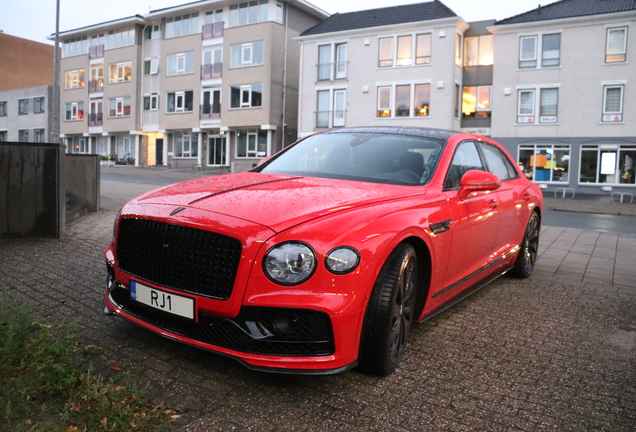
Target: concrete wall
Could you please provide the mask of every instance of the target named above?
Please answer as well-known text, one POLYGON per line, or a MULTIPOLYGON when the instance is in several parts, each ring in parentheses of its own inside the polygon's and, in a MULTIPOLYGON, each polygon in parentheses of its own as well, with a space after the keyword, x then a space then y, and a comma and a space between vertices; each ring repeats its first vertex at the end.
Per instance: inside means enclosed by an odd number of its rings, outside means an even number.
POLYGON ((53 144, 7 143, 0 143, 0 238, 44 237, 59 238, 63 231, 65 218, 63 206, 60 197, 60 158, 63 151, 59 145, 53 144))
POLYGON ((65 164, 66 193, 70 195, 71 201, 87 206, 88 212, 95 212, 99 210, 100 206, 100 169, 99 156, 94 154, 67 154, 65 164))

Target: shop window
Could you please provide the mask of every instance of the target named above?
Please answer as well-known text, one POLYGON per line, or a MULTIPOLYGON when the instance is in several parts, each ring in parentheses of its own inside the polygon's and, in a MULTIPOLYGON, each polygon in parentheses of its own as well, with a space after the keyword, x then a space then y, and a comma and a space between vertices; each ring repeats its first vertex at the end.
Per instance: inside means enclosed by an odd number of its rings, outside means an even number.
POLYGON ((534 145, 530 144, 528 145, 520 145, 518 160, 519 166, 527 178, 536 182, 551 182, 568 183, 569 177, 570 145, 564 145, 538 144, 534 145))

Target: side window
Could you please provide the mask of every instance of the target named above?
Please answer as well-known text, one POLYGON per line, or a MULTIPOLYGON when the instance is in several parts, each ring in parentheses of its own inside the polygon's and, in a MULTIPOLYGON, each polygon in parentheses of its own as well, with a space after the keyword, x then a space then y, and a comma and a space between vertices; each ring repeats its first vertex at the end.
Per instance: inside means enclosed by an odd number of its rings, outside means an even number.
POLYGON ((463 175, 470 170, 485 170, 478 151, 476 144, 471 141, 460 143, 457 148, 454 155, 445 180, 444 189, 458 189, 460 186, 460 182, 463 175))
POLYGON ((511 163, 504 153, 494 146, 489 144, 481 143, 481 147, 488 167, 488 171, 498 176, 502 181, 514 179, 518 176, 511 163))

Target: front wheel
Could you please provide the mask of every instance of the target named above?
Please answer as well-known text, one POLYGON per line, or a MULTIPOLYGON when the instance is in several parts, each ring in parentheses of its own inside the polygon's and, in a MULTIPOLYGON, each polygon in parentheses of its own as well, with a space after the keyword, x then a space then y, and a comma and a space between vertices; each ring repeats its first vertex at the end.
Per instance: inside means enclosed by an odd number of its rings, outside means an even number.
POLYGON ((402 243, 391 254, 383 266, 374 286, 365 316, 361 339, 359 361, 360 368, 365 372, 376 375, 388 375, 394 371, 403 358, 414 313, 414 305, 418 274, 417 257, 415 251, 411 245, 402 243))
POLYGON ((529 277, 532 273, 536 262, 538 252, 540 228, 540 221, 537 212, 533 212, 527 224, 519 254, 515 262, 512 273, 516 277, 524 279, 529 277))

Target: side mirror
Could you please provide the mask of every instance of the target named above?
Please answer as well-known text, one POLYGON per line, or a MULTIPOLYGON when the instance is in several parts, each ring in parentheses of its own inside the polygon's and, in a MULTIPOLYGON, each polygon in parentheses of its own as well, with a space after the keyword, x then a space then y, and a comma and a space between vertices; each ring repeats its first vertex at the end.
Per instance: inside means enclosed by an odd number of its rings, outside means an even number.
POLYGON ((466 199, 470 194, 474 192, 493 191, 497 189, 501 186, 501 180, 495 175, 491 173, 479 170, 468 170, 463 176, 460 182, 459 198, 462 200, 466 199))

